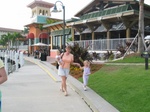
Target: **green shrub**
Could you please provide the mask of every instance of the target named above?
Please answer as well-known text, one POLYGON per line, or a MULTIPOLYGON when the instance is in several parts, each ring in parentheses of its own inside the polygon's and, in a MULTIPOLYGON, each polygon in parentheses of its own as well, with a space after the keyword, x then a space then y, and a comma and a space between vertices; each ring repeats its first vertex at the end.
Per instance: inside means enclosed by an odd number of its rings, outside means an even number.
POLYGON ((79 64, 83 65, 83 61, 85 60, 89 60, 88 61, 92 62, 93 59, 91 54, 90 56, 90 53, 89 53, 87 48, 89 47, 86 48, 80 47, 78 43, 74 43, 73 47, 72 45, 71 48, 71 52, 74 56, 74 62, 81 63, 79 64))

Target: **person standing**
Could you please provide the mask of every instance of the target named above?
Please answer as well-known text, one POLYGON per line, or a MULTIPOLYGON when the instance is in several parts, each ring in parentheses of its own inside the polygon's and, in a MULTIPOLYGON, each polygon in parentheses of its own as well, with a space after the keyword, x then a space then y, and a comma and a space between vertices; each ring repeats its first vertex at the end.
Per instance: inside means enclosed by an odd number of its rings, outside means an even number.
POLYGON ((82 68, 80 65, 80 69, 83 69, 83 87, 85 91, 87 90, 87 86, 90 73, 91 75, 90 66, 90 62, 87 60, 86 60, 83 62, 84 66, 82 68))
POLYGON ((67 96, 68 95, 66 82, 67 78, 69 75, 70 68, 71 64, 75 65, 79 65, 77 63, 73 63, 74 61, 74 57, 72 53, 71 55, 71 46, 66 46, 65 50, 67 50, 65 52, 61 54, 63 64, 59 66, 58 73, 59 77, 60 75, 62 80, 61 85, 61 89, 63 93, 64 91, 64 95, 67 96))
POLYGON ((1 59, 0 61, 0 84, 5 83, 3 82, 7 81, 7 75, 5 70, 4 65, 1 59))

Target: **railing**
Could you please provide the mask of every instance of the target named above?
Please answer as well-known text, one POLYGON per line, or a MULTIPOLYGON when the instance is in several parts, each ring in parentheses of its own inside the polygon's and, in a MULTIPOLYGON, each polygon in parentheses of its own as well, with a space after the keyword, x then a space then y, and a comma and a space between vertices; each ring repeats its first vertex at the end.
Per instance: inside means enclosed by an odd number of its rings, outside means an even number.
POLYGON ((3 61, 5 66, 6 73, 8 74, 14 71, 17 71, 20 66, 21 68, 24 64, 23 53, 22 52, 18 52, 11 50, 4 50, 0 51, 0 57, 3 61))
POLYGON ((93 40, 89 40, 75 41, 67 42, 72 45, 75 43, 78 43, 80 47, 87 48, 88 48, 89 51, 104 51, 109 50, 116 51, 118 47, 118 46, 122 46, 126 47, 126 42, 132 42, 134 38, 122 38, 118 39, 105 39, 93 40))

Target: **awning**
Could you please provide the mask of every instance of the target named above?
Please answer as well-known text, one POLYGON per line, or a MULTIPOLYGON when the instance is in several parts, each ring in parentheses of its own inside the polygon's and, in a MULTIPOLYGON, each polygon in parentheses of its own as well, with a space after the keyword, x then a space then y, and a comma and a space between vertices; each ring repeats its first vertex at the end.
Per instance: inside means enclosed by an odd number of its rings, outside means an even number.
MULTIPOLYGON (((63 30, 55 30, 57 31, 52 31, 51 34, 52 36, 56 36, 63 35, 63 30)), ((65 35, 69 35, 71 30, 70 27, 69 29, 65 29, 65 35)))
POLYGON ((26 38, 30 39, 34 39, 34 34, 33 33, 29 33, 26 38))
POLYGON ((39 36, 39 38, 48 38, 50 36, 46 33, 41 33, 39 36))

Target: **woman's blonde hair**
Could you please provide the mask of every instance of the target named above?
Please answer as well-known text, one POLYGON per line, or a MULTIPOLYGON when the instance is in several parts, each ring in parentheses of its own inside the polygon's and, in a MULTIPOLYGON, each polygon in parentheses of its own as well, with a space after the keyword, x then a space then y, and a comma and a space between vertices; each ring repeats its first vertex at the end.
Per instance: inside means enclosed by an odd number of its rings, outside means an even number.
POLYGON ((69 45, 67 45, 66 48, 67 49, 71 52, 71 46, 69 45))
POLYGON ((69 45, 68 45, 65 47, 71 50, 71 46, 69 45))

